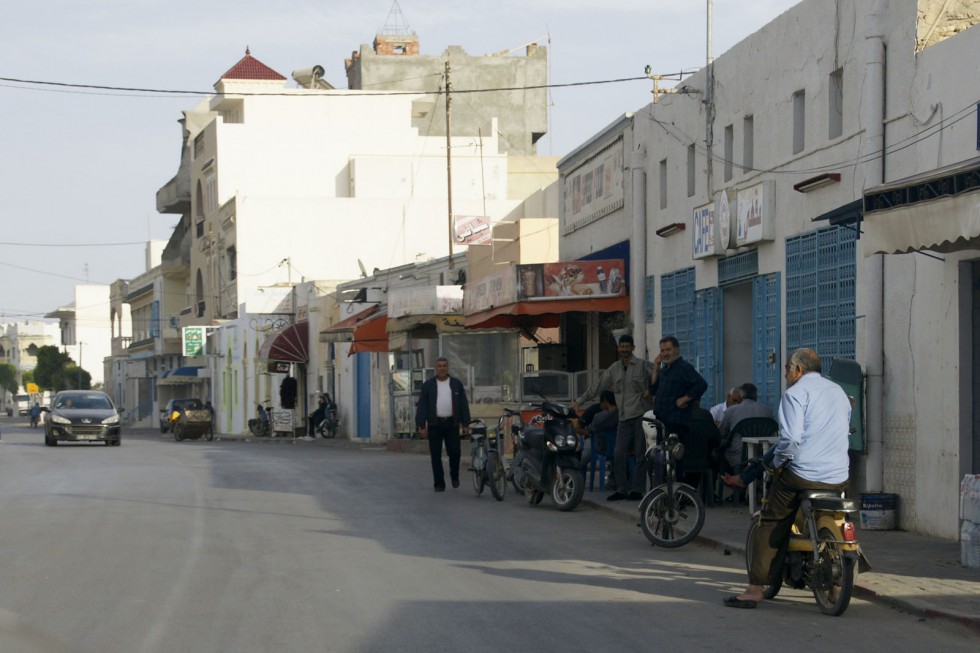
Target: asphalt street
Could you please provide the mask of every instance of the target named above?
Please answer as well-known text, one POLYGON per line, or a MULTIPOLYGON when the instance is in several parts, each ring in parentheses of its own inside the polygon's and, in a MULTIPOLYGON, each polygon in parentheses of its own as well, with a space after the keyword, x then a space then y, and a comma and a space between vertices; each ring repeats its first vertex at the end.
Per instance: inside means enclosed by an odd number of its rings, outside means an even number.
POLYGON ((96 445, 43 446, 41 433, 0 421, 0 587, 0 651, 99 653, 326 651, 447 651, 758 650, 765 635, 796 651, 880 647, 884 636, 910 650, 975 651, 976 637, 956 625, 922 620, 886 606, 855 599, 840 620, 820 615, 809 593, 786 591, 762 611, 723 608, 721 598, 743 586, 745 575, 741 559, 695 543, 678 550, 652 549, 635 526, 609 512, 585 505, 570 513, 560 513, 547 503, 533 509, 512 491, 499 503, 486 491, 478 498, 465 474, 460 489, 433 493, 428 458, 338 442, 289 442, 229 440, 177 442, 149 433, 127 436, 119 448, 96 445))

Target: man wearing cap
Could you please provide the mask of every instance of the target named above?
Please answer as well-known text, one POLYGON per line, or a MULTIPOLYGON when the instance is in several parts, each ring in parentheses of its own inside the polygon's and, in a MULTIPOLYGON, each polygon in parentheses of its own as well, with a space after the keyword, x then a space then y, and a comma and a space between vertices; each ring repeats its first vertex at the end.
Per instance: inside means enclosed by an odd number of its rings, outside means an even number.
POLYGON ((631 335, 623 335, 617 340, 620 359, 607 368, 593 385, 571 405, 574 410, 604 390, 612 390, 619 410, 619 419, 614 457, 614 473, 618 490, 606 499, 613 501, 628 499, 637 500, 642 498, 646 477, 645 452, 645 438, 641 423, 646 407, 644 400, 649 396, 648 386, 653 369, 650 362, 633 356, 634 342, 631 335), (629 478, 628 455, 635 452, 637 464, 631 484, 629 478))

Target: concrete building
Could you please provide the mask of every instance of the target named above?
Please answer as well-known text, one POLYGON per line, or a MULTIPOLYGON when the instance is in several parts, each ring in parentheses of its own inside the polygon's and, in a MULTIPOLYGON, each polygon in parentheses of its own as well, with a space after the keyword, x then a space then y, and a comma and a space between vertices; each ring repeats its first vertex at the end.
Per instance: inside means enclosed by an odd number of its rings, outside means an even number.
POLYGON ((13 365, 17 369, 18 374, 35 369, 37 362, 36 358, 37 350, 44 346, 60 346, 60 325, 51 322, 31 321, 4 324, 0 324, 0 361, 13 365))
MULTIPOLYGON (((349 279, 365 267, 398 266, 459 249, 476 240, 475 234, 504 218, 524 214, 523 200, 555 180, 554 159, 502 154, 495 117, 489 115, 484 137, 452 136, 452 223, 448 224, 446 138, 420 134, 412 118, 434 99, 424 94, 401 95, 287 87, 286 78, 247 54, 214 85, 218 94, 184 113, 182 162, 177 175, 157 193, 158 211, 181 213, 181 220, 165 252, 163 266, 177 279, 186 269, 187 301, 177 314, 181 327, 235 328, 237 336, 211 334, 215 350, 204 355, 241 357, 237 378, 224 372, 212 378, 212 396, 231 428, 244 429, 257 401, 270 393, 260 382, 245 381, 260 372, 263 344, 277 332, 295 333, 300 328, 296 312, 303 304, 289 298, 295 285, 310 279, 349 279)), ((287 360, 289 376, 299 379, 301 398, 320 388, 321 373, 305 360, 287 360)), ((277 376, 268 382, 276 386, 284 371, 263 371, 277 376)), ((208 366, 207 360, 187 360, 183 365, 208 366)))
POLYGON ((781 371, 788 352, 803 345, 815 348, 837 370, 858 370, 850 391, 857 401, 852 439, 852 492, 884 492, 899 495, 901 528, 956 538, 959 482, 964 473, 979 471, 980 423, 973 407, 978 367, 978 301, 974 281, 980 255, 974 182, 935 204, 883 200, 908 194, 921 181, 976 175, 976 99, 968 91, 979 77, 977 9, 966 3, 901 1, 830 3, 806 0, 778 17, 651 104, 617 121, 560 162, 562 259, 574 258, 619 241, 645 252, 642 268, 634 259, 630 281, 632 321, 651 351, 662 335, 678 336, 684 357, 696 365, 711 385, 703 403, 721 400, 726 386, 754 381, 764 402, 775 405, 784 389, 781 371), (622 155, 622 195, 597 200, 594 188, 602 160, 622 155), (910 219, 941 210, 944 230, 930 222, 927 233, 913 232, 910 219), (875 252, 920 252, 886 256, 875 252))
POLYGON ((450 83, 451 132, 454 136, 485 137, 499 136, 499 151, 514 155, 531 155, 535 153, 535 144, 548 131, 548 111, 547 96, 548 70, 547 47, 532 43, 523 46, 524 56, 513 56, 511 50, 485 55, 470 55, 460 46, 451 46, 440 55, 421 55, 419 37, 402 29, 387 29, 378 34, 371 45, 364 44, 345 61, 348 88, 352 90, 381 91, 416 91, 429 94, 429 99, 415 102, 411 124, 424 135, 445 137, 447 127, 445 94, 447 75, 450 83), (486 127, 494 117, 498 121, 492 135, 486 127))
POLYGON ((59 320, 60 336, 59 343, 63 351, 69 355, 76 364, 90 374, 92 387, 102 387, 106 377, 106 359, 110 357, 112 351, 110 305, 109 297, 110 286, 102 284, 79 284, 74 287, 72 302, 49 313, 45 317, 59 320))

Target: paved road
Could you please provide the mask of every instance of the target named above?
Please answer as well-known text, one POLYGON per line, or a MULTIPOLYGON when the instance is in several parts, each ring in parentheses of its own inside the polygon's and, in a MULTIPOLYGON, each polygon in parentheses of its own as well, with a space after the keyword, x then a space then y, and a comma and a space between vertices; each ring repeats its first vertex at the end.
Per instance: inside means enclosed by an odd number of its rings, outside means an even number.
POLYGON ((41 434, 0 420, 0 651, 98 653, 346 651, 559 651, 654 650, 757 651, 761 632, 792 637, 785 643, 798 652, 877 647, 884 641, 900 641, 904 650, 975 651, 976 639, 957 627, 924 622, 886 607, 856 600, 841 620, 820 616, 809 594, 788 591, 761 611, 724 609, 720 599, 745 581, 740 559, 694 545, 672 551, 651 548, 633 525, 589 507, 562 514, 546 504, 533 510, 511 493, 500 504, 487 494, 477 499, 466 478, 461 489, 434 494, 426 458, 334 443, 173 442, 152 434, 127 438, 119 448, 90 445, 43 447, 41 434))

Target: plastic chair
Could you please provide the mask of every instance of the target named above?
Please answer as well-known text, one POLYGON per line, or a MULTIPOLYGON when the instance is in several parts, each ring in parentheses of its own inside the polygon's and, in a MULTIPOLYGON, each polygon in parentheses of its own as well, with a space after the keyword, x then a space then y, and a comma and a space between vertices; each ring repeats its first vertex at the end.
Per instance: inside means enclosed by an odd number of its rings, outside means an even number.
POLYGON ((594 437, 603 439, 603 454, 599 454, 594 441, 592 449, 591 456, 588 465, 588 488, 591 492, 594 489, 596 473, 599 472, 599 491, 605 490, 605 482, 607 463, 612 464, 617 434, 615 430, 598 432, 594 437))
MULTIPOLYGON (((725 451, 731 442, 736 438, 755 437, 778 437, 779 425, 775 419, 766 417, 752 417, 743 419, 736 423, 725 440, 719 446, 720 451, 725 451)), ((743 444, 741 460, 738 468, 744 468, 746 461, 746 448, 743 444)), ((735 497, 737 501, 741 501, 743 490, 735 490, 735 497)), ((719 475, 719 496, 725 487, 719 475)))
POLYGON ((707 506, 715 506, 714 496, 715 492, 714 474, 711 464, 711 446, 720 439, 717 427, 709 415, 708 419, 695 418, 690 421, 688 433, 681 435, 680 440, 684 445, 683 470, 685 476, 700 475, 698 488, 707 506))

